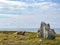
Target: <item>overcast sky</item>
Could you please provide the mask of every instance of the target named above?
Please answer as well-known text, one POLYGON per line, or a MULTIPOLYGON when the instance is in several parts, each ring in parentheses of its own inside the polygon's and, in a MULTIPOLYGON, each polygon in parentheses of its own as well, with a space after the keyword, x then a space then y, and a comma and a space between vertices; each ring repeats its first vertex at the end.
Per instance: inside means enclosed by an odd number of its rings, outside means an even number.
POLYGON ((60 0, 0 0, 0 28, 36 28, 40 27, 40 25, 41 21, 43 21, 50 24, 52 28, 60 28, 60 0))

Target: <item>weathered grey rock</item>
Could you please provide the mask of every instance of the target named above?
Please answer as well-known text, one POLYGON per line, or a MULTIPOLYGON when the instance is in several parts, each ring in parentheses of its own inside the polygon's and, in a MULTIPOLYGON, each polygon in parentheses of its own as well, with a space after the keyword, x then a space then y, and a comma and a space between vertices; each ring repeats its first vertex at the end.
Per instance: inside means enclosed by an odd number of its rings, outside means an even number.
POLYGON ((41 31, 39 27, 37 34, 38 34, 37 37, 41 37, 41 31))
POLYGON ((25 35, 25 31, 18 31, 13 34, 20 35, 25 35))
POLYGON ((41 22, 41 24, 40 28, 39 28, 37 33, 38 35, 38 37, 42 37, 44 39, 54 39, 55 37, 55 33, 54 29, 51 29, 49 24, 44 23, 46 22, 41 22))

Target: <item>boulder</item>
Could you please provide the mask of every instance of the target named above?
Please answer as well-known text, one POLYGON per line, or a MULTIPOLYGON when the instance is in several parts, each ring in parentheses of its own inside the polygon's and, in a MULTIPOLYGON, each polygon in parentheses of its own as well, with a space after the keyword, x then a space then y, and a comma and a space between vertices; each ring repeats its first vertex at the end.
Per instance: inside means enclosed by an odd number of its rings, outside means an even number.
POLYGON ((45 22, 41 22, 41 24, 40 28, 39 28, 37 33, 38 37, 42 37, 44 39, 55 39, 55 34, 56 34, 53 28, 52 30, 50 27, 50 24, 46 24, 45 22))
POLYGON ((20 35, 25 35, 25 31, 18 31, 13 34, 20 35))

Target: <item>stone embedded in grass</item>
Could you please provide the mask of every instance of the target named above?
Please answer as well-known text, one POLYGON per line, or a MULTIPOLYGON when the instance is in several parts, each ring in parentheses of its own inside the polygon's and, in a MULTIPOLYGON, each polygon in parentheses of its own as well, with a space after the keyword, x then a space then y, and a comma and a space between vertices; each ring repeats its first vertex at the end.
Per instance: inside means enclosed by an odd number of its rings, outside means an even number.
POLYGON ((38 41, 41 42, 43 40, 41 39, 38 41))
POLYGON ((13 34, 20 35, 25 35, 25 31, 18 31, 13 34))

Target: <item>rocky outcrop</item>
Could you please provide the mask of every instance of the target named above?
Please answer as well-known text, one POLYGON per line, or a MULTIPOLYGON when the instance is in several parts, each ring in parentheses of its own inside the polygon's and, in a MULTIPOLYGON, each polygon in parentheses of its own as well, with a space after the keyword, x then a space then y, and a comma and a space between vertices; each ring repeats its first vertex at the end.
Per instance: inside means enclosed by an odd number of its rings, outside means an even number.
POLYGON ((41 22, 41 24, 40 28, 39 28, 37 33, 38 35, 38 37, 42 37, 44 39, 55 39, 55 33, 54 29, 52 29, 50 28, 50 24, 46 24, 45 22, 41 22))
POLYGON ((20 35, 25 35, 25 31, 18 31, 13 34, 20 35))

